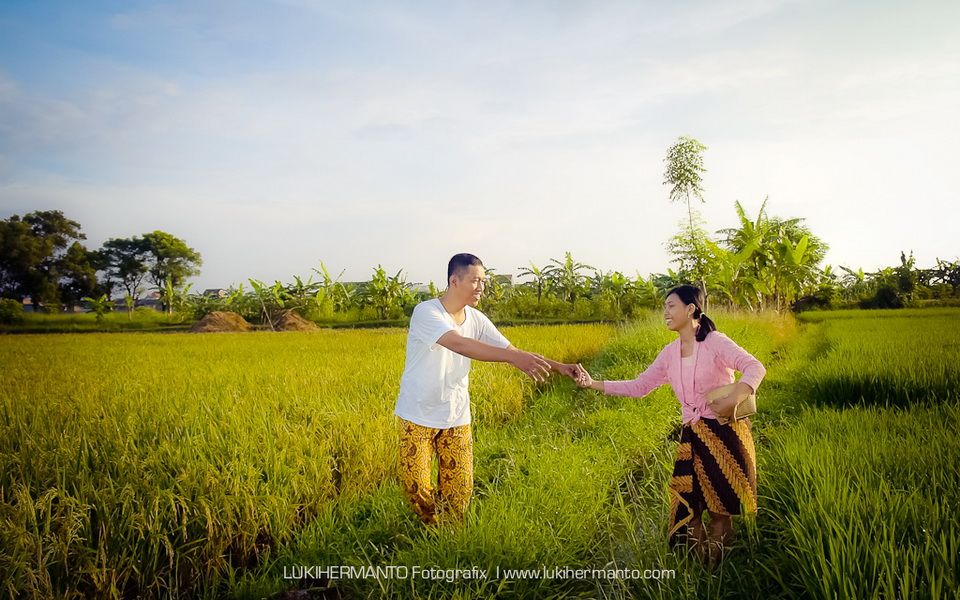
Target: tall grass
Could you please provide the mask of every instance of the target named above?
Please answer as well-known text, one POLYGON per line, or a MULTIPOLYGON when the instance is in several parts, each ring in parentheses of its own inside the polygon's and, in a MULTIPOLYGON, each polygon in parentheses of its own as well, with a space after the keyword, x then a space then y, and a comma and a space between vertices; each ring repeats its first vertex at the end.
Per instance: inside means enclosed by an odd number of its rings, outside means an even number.
MULTIPOLYGON (((1 342, 0 463, 2 500, 0 580, 6 593, 39 597, 93 594, 111 596, 186 594, 264 563, 328 506, 366 497, 394 478, 396 431, 392 412, 402 368, 405 332, 399 329, 306 334, 108 335, 17 336, 1 342)), ((535 387, 507 366, 496 371, 480 367, 475 384, 478 421, 506 422, 517 415, 535 387)), ((606 326, 511 329, 515 343, 539 341, 537 348, 565 358, 597 351, 612 330, 606 326)))
POLYGON ((175 314, 171 315, 148 308, 140 307, 132 313, 120 312, 105 313, 99 321, 94 313, 51 313, 29 312, 23 314, 22 322, 14 324, 0 324, 0 333, 44 333, 83 332, 148 331, 171 331, 186 330, 192 324, 183 315, 175 314))
POLYGON ((960 404, 900 409, 858 407, 847 410, 829 408, 805 410, 791 431, 775 437, 762 464, 767 476, 763 501, 768 507, 761 531, 772 551, 760 560, 763 568, 776 573, 788 593, 814 598, 946 598, 960 591, 960 439, 960 404))
MULTIPOLYGON (((76 335, 0 337, 0 582, 2 594, 20 597, 232 596, 258 598, 293 588, 335 588, 351 597, 814 597, 818 598, 945 597, 958 588, 960 461, 955 320, 960 312, 926 310, 805 317, 801 329, 791 317, 712 313, 722 330, 762 360, 768 368, 753 429, 758 444, 760 509, 755 519, 738 520, 738 545, 719 571, 711 573, 666 548, 667 482, 673 458, 680 409, 667 386, 642 399, 607 397, 558 379, 538 387, 509 366, 475 363, 471 378, 475 443, 475 493, 464 525, 424 528, 405 504, 394 476, 397 432, 392 410, 403 364, 404 330, 323 331, 318 333, 185 335, 76 335), (475 581, 384 580, 292 581, 282 577, 294 565, 392 565, 490 569, 550 566, 676 569, 677 578, 666 580, 565 580, 504 578, 475 581)), ((655 313, 624 329, 596 325, 504 328, 513 343, 564 361, 585 360, 595 377, 615 379, 635 377, 673 337, 655 313)))
POLYGON ((814 402, 836 406, 863 405, 906 406, 925 403, 957 402, 960 398, 960 328, 956 327, 956 319, 960 314, 955 308, 905 311, 862 312, 860 318, 844 315, 822 319, 817 326, 821 347, 797 379, 798 388, 814 402))

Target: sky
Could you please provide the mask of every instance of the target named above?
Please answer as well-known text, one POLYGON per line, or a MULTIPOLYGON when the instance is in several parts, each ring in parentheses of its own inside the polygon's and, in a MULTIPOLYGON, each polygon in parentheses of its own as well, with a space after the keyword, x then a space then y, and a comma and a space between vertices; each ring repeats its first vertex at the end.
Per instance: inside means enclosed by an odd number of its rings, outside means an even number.
POLYGON ((663 177, 665 151, 683 134, 705 143, 704 203, 698 206, 710 231, 736 225, 735 200, 754 216, 766 197, 769 215, 800 218, 830 246, 826 263, 870 270, 899 263, 900 250, 913 251, 919 267, 958 257, 960 98, 960 3, 871 1, 577 2, 315 2, 311 0, 142 2, 0 2, 0 218, 55 209, 81 224, 89 247, 159 229, 181 237, 204 257, 194 288, 228 287, 253 278, 269 281, 309 276, 322 261, 345 281, 367 280, 377 264, 416 283, 444 282, 447 259, 456 252, 472 252, 500 274, 571 255, 600 270, 646 275, 672 266, 664 245, 686 215, 685 205, 670 202, 663 177))

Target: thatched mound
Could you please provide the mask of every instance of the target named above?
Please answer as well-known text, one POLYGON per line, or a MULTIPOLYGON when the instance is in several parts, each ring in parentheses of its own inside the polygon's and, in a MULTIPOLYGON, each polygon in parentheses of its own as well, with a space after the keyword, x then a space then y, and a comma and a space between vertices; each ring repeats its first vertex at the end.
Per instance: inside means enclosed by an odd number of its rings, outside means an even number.
POLYGON ((318 329, 317 324, 305 319, 290 309, 281 315, 280 319, 276 322, 275 327, 277 331, 313 331, 318 329))
POLYGON ((214 311, 206 315, 191 328, 189 332, 202 333, 229 332, 243 332, 252 330, 252 326, 238 314, 233 312, 219 311, 214 311))

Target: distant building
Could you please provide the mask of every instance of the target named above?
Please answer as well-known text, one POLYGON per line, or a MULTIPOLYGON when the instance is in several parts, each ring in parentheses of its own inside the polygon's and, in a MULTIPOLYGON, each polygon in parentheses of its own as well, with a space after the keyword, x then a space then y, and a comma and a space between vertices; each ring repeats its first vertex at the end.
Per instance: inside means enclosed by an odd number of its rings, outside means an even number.
POLYGON ((229 292, 227 289, 219 288, 211 288, 203 291, 202 295, 207 297, 218 298, 225 298, 229 296, 229 292))
POLYGON ((158 290, 150 293, 146 296, 138 299, 135 304, 136 307, 144 306, 158 310, 163 310, 162 300, 161 302, 162 295, 158 290))

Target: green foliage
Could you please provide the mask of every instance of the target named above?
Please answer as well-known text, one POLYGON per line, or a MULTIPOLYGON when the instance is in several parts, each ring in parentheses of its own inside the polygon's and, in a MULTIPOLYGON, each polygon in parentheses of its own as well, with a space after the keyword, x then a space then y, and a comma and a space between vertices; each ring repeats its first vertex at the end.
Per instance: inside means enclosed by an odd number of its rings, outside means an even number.
POLYGON ((382 266, 378 265, 370 281, 363 286, 361 291, 362 305, 373 308, 379 320, 402 317, 405 309, 415 304, 416 298, 410 285, 406 281, 400 270, 393 276, 388 276, 382 266))
POLYGON ((148 250, 149 256, 148 270, 149 278, 157 290, 165 290, 169 279, 173 287, 177 288, 181 287, 187 277, 198 275, 202 260, 199 253, 187 245, 185 241, 168 233, 158 230, 143 235, 142 240, 148 250))
POLYGON ((666 165, 663 184, 671 186, 669 197, 671 201, 685 201, 688 211, 688 225, 686 233, 694 260, 693 279, 699 282, 705 293, 709 298, 709 289, 705 280, 706 266, 701 256, 705 250, 701 247, 694 218, 694 211, 691 204, 691 196, 703 202, 702 175, 705 170, 703 163, 703 152, 708 148, 697 140, 686 136, 681 136, 676 143, 669 148, 665 159, 666 165))
POLYGON ((680 136, 675 144, 670 147, 664 160, 666 164, 663 184, 671 186, 669 197, 673 201, 685 200, 688 204, 691 196, 703 200, 702 175, 705 171, 703 164, 703 152, 708 148, 693 137, 680 136))
POLYGON ((125 290, 127 295, 138 299, 143 291, 143 285, 148 273, 151 250, 150 241, 146 238, 134 236, 130 238, 107 240, 99 251, 100 269, 105 275, 106 281, 118 284, 125 290))
POLYGON ((24 318, 24 313, 22 303, 16 300, 5 298, 0 298, 0 324, 18 324, 23 322, 24 318))
POLYGON ((87 302, 90 307, 96 316, 96 323, 102 323, 105 314, 111 311, 113 306, 107 295, 104 294, 97 298, 89 297, 82 298, 83 301, 87 302))
POLYGON ((784 219, 767 215, 765 199, 755 219, 749 218, 739 201, 734 204, 740 223, 739 227, 721 230, 724 248, 728 253, 719 255, 721 266, 716 271, 723 276, 715 283, 734 304, 761 310, 769 306, 781 311, 789 307, 800 297, 820 287, 824 276, 820 266, 828 247, 805 226, 800 218, 784 219))
POLYGON ((64 301, 79 301, 79 296, 92 291, 89 258, 85 248, 77 242, 87 237, 80 231, 80 224, 65 217, 61 211, 35 211, 22 216, 16 215, 0 221, 0 296, 18 299, 29 295, 35 306, 53 307, 64 301))
MULTIPOLYGON (((406 505, 395 481, 396 428, 391 412, 403 359, 403 330, 214 337, 175 335, 34 337, 28 345, 0 335, 0 363, 19 367, 0 371, 0 493, 0 538, 7 540, 0 575, 6 596, 106 596, 116 589, 130 596, 272 596, 296 585, 280 576, 283 565, 421 565, 442 567, 529 568, 554 565, 675 569, 676 577, 662 580, 596 580, 498 579, 470 582, 344 579, 333 583, 340 594, 350 597, 875 598, 949 596, 960 585, 959 438, 960 363, 952 324, 960 313, 955 308, 880 312, 838 311, 803 313, 801 331, 789 315, 714 312, 719 327, 768 366, 755 427, 762 507, 754 520, 737 519, 738 541, 719 571, 708 572, 665 547, 669 476, 679 409, 668 386, 640 399, 601 396, 558 379, 538 387, 506 366, 475 362, 471 378, 475 428, 475 492, 465 526, 424 529, 406 505)), ((596 378, 633 378, 673 337, 655 311, 628 327, 582 326, 504 328, 512 343, 563 361, 584 361, 596 378)), ((535 306, 535 290, 514 285, 535 306)))

